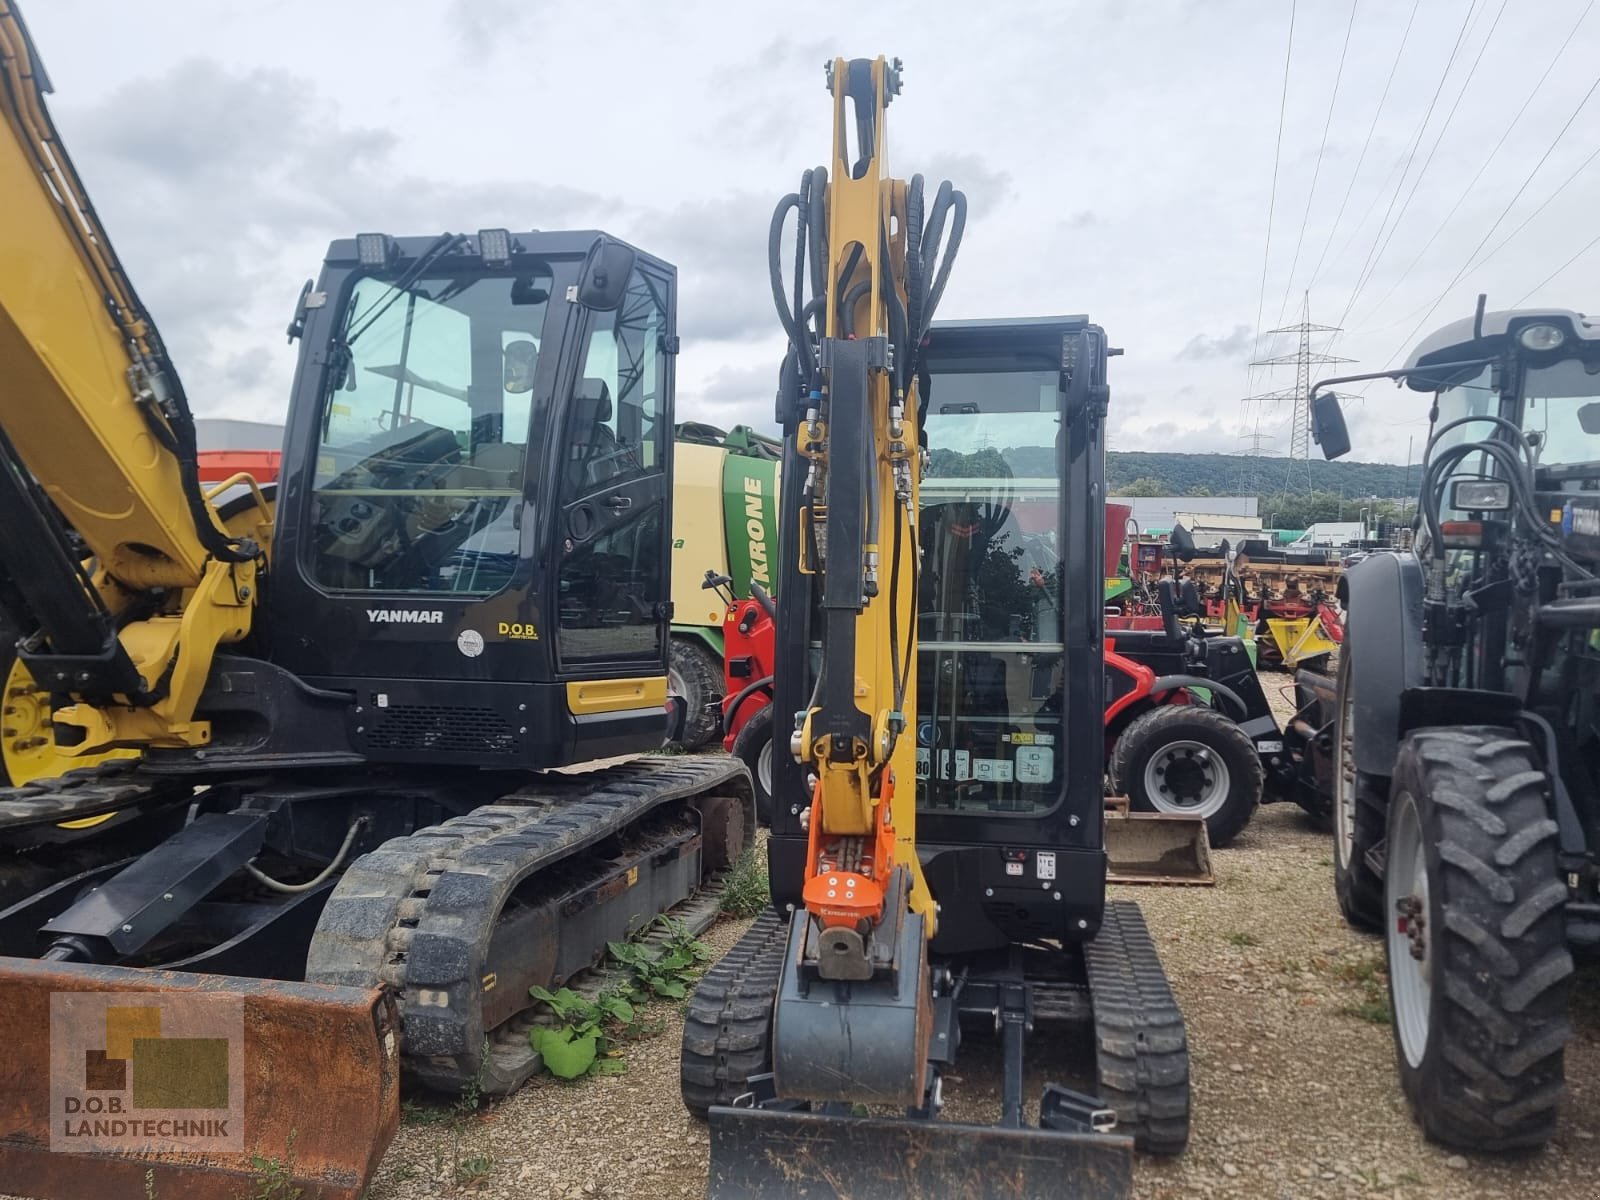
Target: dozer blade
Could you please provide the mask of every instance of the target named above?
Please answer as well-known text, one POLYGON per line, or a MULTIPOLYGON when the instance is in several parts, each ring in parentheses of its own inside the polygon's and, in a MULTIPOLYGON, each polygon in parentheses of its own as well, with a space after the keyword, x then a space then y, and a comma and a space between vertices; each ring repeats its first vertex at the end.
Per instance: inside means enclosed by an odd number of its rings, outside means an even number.
POLYGON ((1125 802, 1108 801, 1105 816, 1105 846, 1108 857, 1107 881, 1111 883, 1209 886, 1214 884, 1206 825, 1202 818, 1175 814, 1128 812, 1125 802))
POLYGON ((392 1001, 375 990, 0 957, 0 1190, 42 1198, 159 1197, 163 1200, 234 1200, 245 1195, 292 1195, 304 1200, 354 1200, 366 1186, 398 1125, 398 1022, 392 1001))
POLYGON ((711 1148, 707 1200, 783 1197, 795 1200, 1021 1200, 1046 1196, 1069 1200, 1118 1200, 1131 1194, 1133 1139, 1113 1134, 983 1126, 925 1120, 827 1115, 813 1112, 747 1108, 711 1108, 709 1118, 711 1148))

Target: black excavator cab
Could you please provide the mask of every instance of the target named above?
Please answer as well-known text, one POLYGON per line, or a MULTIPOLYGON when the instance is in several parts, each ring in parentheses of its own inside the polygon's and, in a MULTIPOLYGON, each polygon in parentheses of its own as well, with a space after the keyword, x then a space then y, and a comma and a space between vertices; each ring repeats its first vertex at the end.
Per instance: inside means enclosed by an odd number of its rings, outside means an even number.
POLYGON ((290 404, 271 558, 251 637, 222 653, 197 707, 213 734, 203 748, 151 751, 148 763, 169 772, 389 763, 515 769, 554 767, 654 747, 669 731, 666 677, 676 270, 668 264, 600 234, 485 231, 478 236, 394 237, 371 233, 333 243, 315 286, 308 283, 290 333, 304 342, 290 404), (616 295, 592 305, 598 248, 604 248, 616 295))

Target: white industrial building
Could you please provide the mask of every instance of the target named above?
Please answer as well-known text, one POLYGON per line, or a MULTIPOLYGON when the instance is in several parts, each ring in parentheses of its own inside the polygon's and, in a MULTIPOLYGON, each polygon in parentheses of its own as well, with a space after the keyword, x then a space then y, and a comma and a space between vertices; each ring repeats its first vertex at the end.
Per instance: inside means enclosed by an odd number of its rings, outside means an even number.
MULTIPOLYGON (((1259 529, 1258 497, 1252 496, 1198 497, 1192 496, 1146 497, 1124 497, 1112 495, 1109 500, 1115 503, 1129 505, 1133 508, 1132 519, 1137 522, 1140 532, 1169 532, 1176 523, 1180 514, 1198 519, 1206 528, 1220 526, 1225 528, 1241 520, 1254 522, 1246 528, 1259 529)), ((1192 528, 1189 521, 1184 520, 1185 527, 1192 528)))

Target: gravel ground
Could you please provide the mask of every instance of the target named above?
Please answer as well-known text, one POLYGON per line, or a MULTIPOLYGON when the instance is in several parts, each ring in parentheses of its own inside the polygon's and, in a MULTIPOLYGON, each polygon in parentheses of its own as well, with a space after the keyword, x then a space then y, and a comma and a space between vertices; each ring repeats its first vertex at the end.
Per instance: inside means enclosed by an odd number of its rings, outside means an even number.
MULTIPOLYGON (((1201 1196, 1306 1200, 1367 1195, 1416 1200, 1600 1194, 1600 1003, 1575 1006, 1576 1037, 1567 1057, 1569 1094, 1557 1138, 1542 1152, 1514 1158, 1457 1155, 1424 1142, 1410 1119, 1396 1082, 1380 941, 1347 929, 1333 901, 1330 840, 1290 804, 1263 808, 1232 849, 1214 853, 1215 888, 1117 888, 1143 906, 1187 1020, 1193 1063, 1195 1119, 1190 1149, 1177 1161, 1139 1160, 1135 1195, 1149 1200, 1201 1196)), ((408 1200, 457 1195, 558 1200, 700 1196, 704 1191, 708 1148, 704 1126, 686 1117, 678 1097, 677 1061, 682 1018, 674 1006, 658 1005, 650 1013, 657 1030, 626 1047, 628 1074, 567 1084, 540 1078, 513 1099, 471 1119, 413 1110, 380 1170, 371 1200, 408 1200)), ((998 1069, 994 1055, 982 1045, 967 1049, 949 1087, 954 1117, 982 1117, 995 1103, 998 1069)), ((746 922, 723 922, 706 939, 719 954, 734 943, 746 922)), ((1042 1062, 1057 1078, 1083 1068, 1068 1055, 1042 1062)))

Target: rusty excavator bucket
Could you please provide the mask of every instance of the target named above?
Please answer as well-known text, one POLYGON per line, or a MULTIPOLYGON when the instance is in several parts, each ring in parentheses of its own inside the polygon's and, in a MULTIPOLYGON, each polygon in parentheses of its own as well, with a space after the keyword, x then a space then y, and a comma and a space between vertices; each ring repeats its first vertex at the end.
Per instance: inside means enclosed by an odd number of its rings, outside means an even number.
POLYGON ((1108 883, 1214 886, 1207 829, 1204 819, 1178 814, 1130 812, 1126 798, 1117 797, 1106 800, 1104 841, 1108 859, 1108 883))
POLYGON ((39 1198, 158 1197, 162 1200, 231 1200, 254 1195, 293 1196, 303 1200, 354 1200, 363 1193, 399 1123, 399 1023, 392 1000, 375 990, 0 957, 0 1189, 39 1198))

